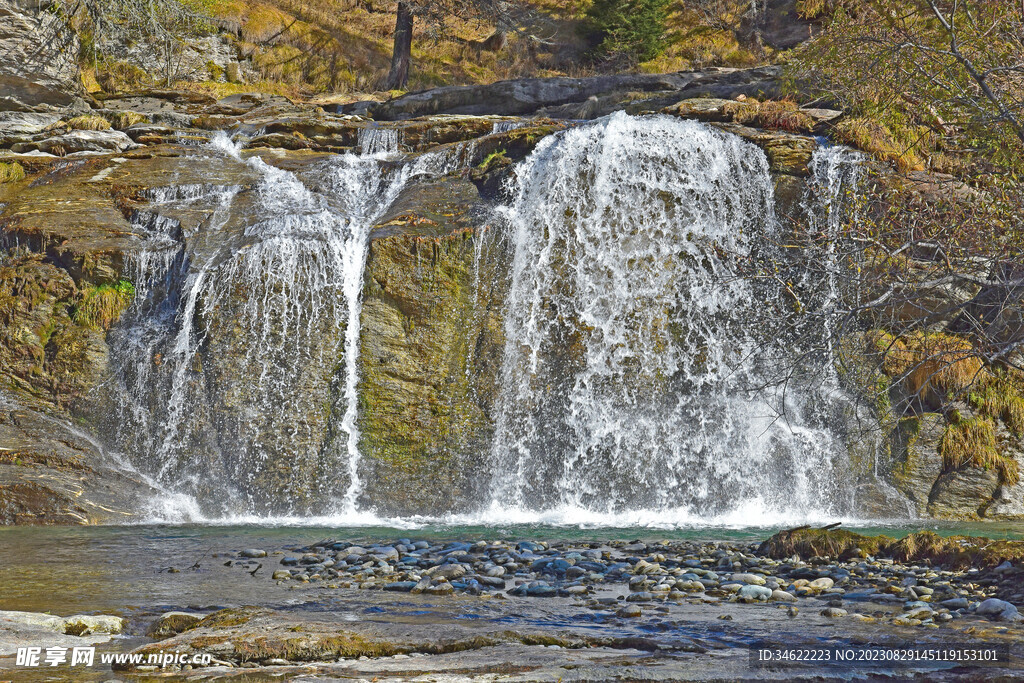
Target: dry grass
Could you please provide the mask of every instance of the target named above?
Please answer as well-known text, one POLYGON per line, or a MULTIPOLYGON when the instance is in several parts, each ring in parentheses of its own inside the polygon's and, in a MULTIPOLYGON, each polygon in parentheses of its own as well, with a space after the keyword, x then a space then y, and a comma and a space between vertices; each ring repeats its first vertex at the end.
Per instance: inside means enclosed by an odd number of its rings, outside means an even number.
MULTIPOLYGON (((380 88, 389 68, 395 18, 394 3, 381 0, 231 0, 209 4, 220 25, 239 26, 238 43, 242 53, 250 57, 261 77, 257 87, 265 83, 280 83, 306 93, 370 92, 380 88)), ((531 3, 549 18, 536 32, 544 41, 534 41, 511 33, 505 47, 496 53, 481 48, 481 42, 494 31, 494 26, 455 16, 440 30, 417 21, 414 28, 413 59, 409 90, 448 84, 484 83, 529 76, 586 76, 602 66, 589 63, 586 38, 580 31, 589 0, 535 0, 531 3)), ((637 67, 644 72, 661 72, 718 65, 749 66, 766 61, 767 55, 755 55, 738 44, 732 31, 709 28, 699 14, 680 8, 668 17, 669 45, 664 55, 637 67)), ((727 20, 736 20, 749 5, 743 0, 723 4, 727 20)))
POLYGON ((149 117, 141 113, 130 111, 118 111, 107 113, 104 115, 113 127, 118 130, 125 130, 134 124, 149 122, 149 117))
POLYGON ((731 102, 725 106, 724 112, 737 122, 763 128, 784 130, 789 132, 802 133, 810 132, 815 126, 814 120, 804 112, 800 111, 799 107, 793 100, 771 100, 765 101, 747 100, 743 102, 731 102))
POLYGON ((898 338, 881 331, 874 331, 868 336, 881 359, 881 368, 889 377, 898 378, 903 382, 909 393, 924 398, 929 394, 938 394, 939 398, 959 395, 989 376, 970 339, 941 332, 915 332, 898 338))
POLYGON ((1011 432, 1018 437, 1024 437, 1024 398, 1021 394, 1024 383, 1018 376, 995 376, 978 391, 971 394, 971 404, 983 415, 1003 421, 1011 432))
POLYGON ((948 471, 970 466, 997 470, 1002 482, 1012 485, 1018 483, 1020 478, 1019 465, 1012 457, 1001 455, 998 450, 995 422, 990 418, 978 416, 970 418, 957 419, 946 427, 940 441, 938 451, 943 459, 943 469, 948 471))
POLYGON ((153 81, 149 74, 141 68, 125 62, 116 60, 102 60, 93 69, 95 82, 105 93, 117 93, 135 91, 152 86, 153 81))
POLYGON ((835 137, 840 141, 864 151, 883 161, 894 163, 901 172, 916 170, 924 170, 926 164, 919 154, 920 150, 927 146, 927 130, 896 130, 875 118, 855 117, 840 121, 835 128, 835 137))
POLYGON ((893 539, 883 536, 869 537, 841 529, 798 529, 779 532, 768 539, 758 548, 758 553, 777 559, 786 559, 794 555, 805 559, 813 557, 827 557, 835 559, 846 559, 864 554, 875 555, 883 548, 892 543, 893 539))
POLYGON ((111 129, 111 123, 105 118, 101 116, 91 115, 82 115, 67 120, 65 124, 70 130, 82 130, 99 131, 111 129))
POLYGON ((11 183, 17 182, 23 180, 26 176, 24 168, 17 162, 0 162, 0 184, 11 183))
POLYGON ((926 564, 952 570, 962 570, 972 567, 983 569, 993 568, 1005 561, 1018 562, 1024 557, 1024 541, 995 541, 980 537, 942 537, 931 531, 916 532, 898 540, 885 536, 866 536, 839 529, 796 529, 777 533, 760 545, 758 553, 777 559, 786 559, 795 554, 806 560, 817 557, 835 558, 856 555, 855 550, 878 557, 887 557, 902 563, 913 564, 926 564))

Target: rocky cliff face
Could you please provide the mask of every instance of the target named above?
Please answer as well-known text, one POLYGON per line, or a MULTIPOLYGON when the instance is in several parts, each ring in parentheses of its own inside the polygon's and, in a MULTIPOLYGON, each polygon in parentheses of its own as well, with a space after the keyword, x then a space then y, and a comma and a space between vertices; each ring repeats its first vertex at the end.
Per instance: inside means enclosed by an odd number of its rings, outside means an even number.
MULTIPOLYGON (((357 403, 362 503, 396 515, 443 513, 482 497, 505 339, 502 313, 511 255, 490 213, 506 179, 539 141, 581 119, 617 109, 701 119, 764 149, 775 186, 776 213, 798 232, 815 137, 839 112, 801 110, 801 134, 757 128, 757 118, 737 116, 737 99, 771 87, 772 73, 723 71, 629 80, 509 83, 485 91, 449 89, 397 99, 374 113, 386 123, 264 96, 234 96, 221 101, 159 90, 106 102, 91 114, 101 130, 81 130, 69 114, 0 114, 0 164, 21 170, 0 186, 0 228, 8 253, 0 266, 0 374, 9 408, 1 415, 0 522, 113 521, 139 507, 132 496, 153 495, 151 486, 86 436, 67 436, 71 420, 110 446, 121 429, 134 459, 161 441, 174 441, 165 467, 169 477, 203 471, 195 492, 214 498, 228 486, 262 510, 315 513, 349 481, 336 456, 345 449, 342 352, 348 323, 322 317, 306 327, 317 356, 294 367, 303 396, 312 399, 254 419, 251 402, 254 372, 246 306, 255 293, 270 298, 291 285, 270 276, 219 282, 221 289, 204 288, 186 276, 253 250, 253 230, 267 211, 257 198, 261 175, 250 160, 303 177, 334 153, 369 149, 385 136, 407 154, 455 149, 463 161, 452 172, 409 182, 368 228, 359 319, 357 403), (174 433, 150 432, 111 406, 139 404, 155 416, 168 409, 166 391, 126 395, 123 368, 111 368, 111 346, 128 343, 147 344, 149 362, 130 370, 129 378, 144 372, 151 387, 177 387, 196 417, 174 433), (192 319, 201 341, 173 363, 174 343, 147 341, 162 302, 197 292, 192 319), (200 149, 221 128, 248 133, 250 150, 237 158, 200 149), (257 438, 267 458, 251 467, 225 456, 257 438), (500 114, 541 111, 543 117, 463 116, 466 111, 500 114), (490 105, 513 91, 513 105, 490 105), (156 242, 164 244, 162 261, 153 257, 156 242)), ((884 473, 923 515, 1016 517, 1024 511, 1021 488, 980 467, 953 471, 935 454, 944 426, 927 414, 887 426, 891 470, 884 473)), ((876 467, 871 448, 857 466, 866 483, 876 467)), ((287 336, 272 326, 265 341, 287 351, 287 336)))
POLYGON ((0 8, 0 52, 4 57, 0 65, 0 111, 38 111, 57 110, 74 104, 82 89, 78 81, 78 37, 57 14, 46 10, 44 6, 35 0, 7 0, 0 8))

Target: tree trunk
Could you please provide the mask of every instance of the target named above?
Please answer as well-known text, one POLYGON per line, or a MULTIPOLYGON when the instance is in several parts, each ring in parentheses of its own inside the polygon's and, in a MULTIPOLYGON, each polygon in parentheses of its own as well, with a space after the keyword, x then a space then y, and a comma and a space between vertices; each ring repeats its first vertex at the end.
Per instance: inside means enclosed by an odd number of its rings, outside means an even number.
POLYGON ((408 82, 411 54, 411 50, 414 16, 411 3, 406 0, 399 0, 398 4, 392 61, 389 74, 385 83, 385 89, 390 90, 404 89, 408 82))

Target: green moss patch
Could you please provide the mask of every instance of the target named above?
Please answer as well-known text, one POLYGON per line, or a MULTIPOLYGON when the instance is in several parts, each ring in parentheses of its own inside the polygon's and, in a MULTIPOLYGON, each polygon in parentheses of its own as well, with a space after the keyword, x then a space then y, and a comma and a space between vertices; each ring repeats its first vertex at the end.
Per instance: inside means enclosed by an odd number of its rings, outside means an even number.
POLYGON ((101 285, 88 288, 84 291, 80 303, 76 306, 73 316, 75 322, 80 325, 99 330, 106 330, 119 320, 121 316, 131 303, 135 294, 135 289, 131 282, 122 280, 114 285, 101 285))

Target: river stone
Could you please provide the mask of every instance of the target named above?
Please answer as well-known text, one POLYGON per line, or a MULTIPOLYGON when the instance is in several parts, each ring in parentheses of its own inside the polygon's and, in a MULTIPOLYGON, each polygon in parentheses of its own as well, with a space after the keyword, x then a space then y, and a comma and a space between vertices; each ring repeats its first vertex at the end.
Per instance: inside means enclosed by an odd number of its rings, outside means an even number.
POLYGON ((837 618, 845 616, 849 613, 845 610, 840 608, 832 607, 828 607, 821 611, 821 615, 826 617, 833 618, 837 618))
POLYGON ((13 611, 0 611, 0 624, 12 624, 39 627, 58 633, 77 636, 96 634, 118 634, 123 632, 126 622, 121 617, 102 615, 78 615, 63 617, 37 613, 13 611))
POLYGON ((732 580, 741 582, 746 584, 750 584, 760 586, 764 586, 766 583, 766 578, 762 575, 746 573, 734 573, 732 576, 732 580))
POLYGON ((979 604, 975 611, 977 615, 989 617, 999 621, 1010 621, 1014 622, 1024 620, 1024 618, 1020 615, 1016 606, 1009 602, 994 598, 989 598, 979 604))
POLYGON ((424 590, 425 593, 432 595, 450 595, 454 593, 454 587, 451 583, 443 582, 435 585, 432 585, 424 590))
POLYGON ((466 566, 459 564, 449 564, 427 571, 427 575, 437 578, 444 578, 449 580, 463 577, 467 573, 466 566))
POLYGON ((834 584, 833 578, 825 577, 821 577, 810 582, 808 586, 813 589, 824 591, 832 588, 834 584))
POLYGON ((636 618, 642 616, 642 611, 640 607, 635 605, 627 605, 617 610, 615 614, 619 617, 628 618, 636 618))
POLYGON ((739 589, 738 594, 739 599, 745 602, 766 601, 772 597, 773 591, 765 587, 757 585, 744 585, 739 589))
POLYGON ((771 591, 770 601, 789 602, 796 602, 798 597, 786 591, 776 589, 771 591))
POLYGON ((246 558, 263 558, 267 556, 267 551, 260 549, 247 549, 243 550, 239 553, 241 557, 246 558))
POLYGON ((648 602, 654 599, 653 593, 645 591, 639 591, 629 594, 626 598, 626 602, 648 602))
POLYGON ((969 607, 969 603, 967 599, 962 597, 955 598, 944 600, 939 603, 942 607, 953 610, 958 609, 966 609, 969 607))

